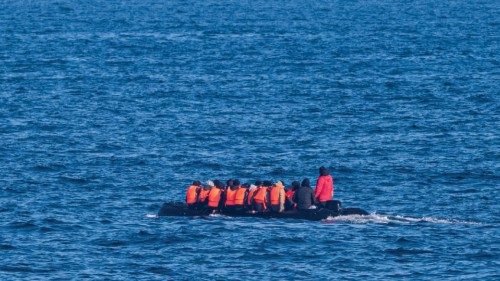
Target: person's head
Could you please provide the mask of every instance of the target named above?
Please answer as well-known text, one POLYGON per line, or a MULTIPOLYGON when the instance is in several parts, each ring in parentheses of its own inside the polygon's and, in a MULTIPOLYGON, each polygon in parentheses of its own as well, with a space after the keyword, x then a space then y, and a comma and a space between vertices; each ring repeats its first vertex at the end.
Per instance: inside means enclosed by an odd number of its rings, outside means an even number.
POLYGON ((241 186, 240 185, 240 181, 238 179, 234 179, 232 185, 232 186, 237 187, 241 186))
POLYGON ((327 168, 323 166, 322 165, 319 169, 320 176, 324 176, 329 175, 329 172, 327 168))
POLYGON ((209 179, 206 183, 206 186, 211 187, 213 187, 214 186, 214 182, 210 180, 209 179))
POLYGON ((272 186, 272 182, 267 180, 263 181, 263 186, 266 187, 271 187, 272 186))
POLYGON ((284 188, 284 186, 282 182, 280 181, 278 181, 273 185, 279 188, 284 188))
POLYGON ((299 188, 300 186, 300 182, 298 181, 293 181, 292 184, 292 190, 295 190, 299 188))
POLYGON ((310 187, 310 180, 308 178, 304 178, 301 184, 302 187, 310 187))
POLYGON ((192 185, 196 186, 200 186, 201 184, 201 182, 199 181, 194 181, 192 185))
POLYGON ((257 187, 262 185, 262 181, 258 180, 257 180, 254 185, 257 186, 257 187))
POLYGON ((231 187, 233 184, 233 179, 228 179, 226 182, 226 186, 229 187, 231 187))
POLYGON ((245 183, 240 187, 246 188, 246 189, 250 188, 250 184, 249 183, 245 183))
POLYGON ((222 182, 219 180, 214 180, 214 182, 213 180, 215 187, 220 188, 222 188, 224 186, 222 182))

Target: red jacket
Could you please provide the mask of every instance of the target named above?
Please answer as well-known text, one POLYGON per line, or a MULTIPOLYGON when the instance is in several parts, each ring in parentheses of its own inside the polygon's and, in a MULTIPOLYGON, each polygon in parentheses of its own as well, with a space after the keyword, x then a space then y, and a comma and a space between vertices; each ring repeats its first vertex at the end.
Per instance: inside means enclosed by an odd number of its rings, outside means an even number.
POLYGON ((333 199, 334 187, 334 180, 332 176, 331 175, 327 175, 325 176, 319 176, 316 183, 315 196, 318 200, 318 201, 323 202, 328 201, 333 199))

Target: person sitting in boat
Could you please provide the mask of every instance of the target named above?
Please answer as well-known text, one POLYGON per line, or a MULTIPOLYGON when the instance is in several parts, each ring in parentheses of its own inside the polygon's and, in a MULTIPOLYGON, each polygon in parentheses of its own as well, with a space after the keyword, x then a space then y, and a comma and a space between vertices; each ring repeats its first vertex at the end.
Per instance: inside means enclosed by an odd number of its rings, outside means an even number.
POLYGON ((200 189, 201 183, 200 181, 195 181, 187 188, 186 195, 186 203, 189 208, 195 208, 198 198, 198 194, 200 189))
POLYGON ((208 180, 205 185, 202 186, 200 190, 198 195, 198 199, 197 201, 199 210, 200 209, 202 209, 207 206, 208 200, 208 195, 211 189, 214 185, 214 183, 210 180, 208 180))
POLYGON ((252 183, 248 189, 247 197, 246 201, 246 205, 249 211, 251 212, 255 212, 254 205, 254 195, 258 188, 261 184, 261 181, 256 181, 254 186, 252 183))
POLYGON ((285 194, 284 185, 282 181, 278 181, 270 188, 269 192, 270 208, 272 212, 278 212, 276 213, 282 212, 284 211, 285 203, 285 194))
POLYGON ((327 168, 323 166, 319 168, 319 171, 320 175, 318 178, 316 183, 315 196, 320 206, 325 207, 327 202, 333 200, 334 186, 334 180, 327 168))
POLYGON ((310 181, 308 178, 304 178, 302 182, 300 187, 295 191, 294 197, 294 201, 296 202, 298 211, 299 210, 305 210, 309 209, 316 204, 316 198, 314 194, 314 192, 310 186, 310 181))
POLYGON ((293 181, 290 187, 285 190, 285 195, 286 199, 285 204, 285 210, 291 210, 295 209, 297 204, 295 203, 294 198, 295 191, 300 187, 300 182, 298 181, 293 181))
POLYGON ((271 186, 272 185, 271 181, 264 181, 262 185, 257 188, 253 195, 253 202, 254 210, 258 212, 262 212, 267 211, 267 207, 269 204, 269 199, 268 190, 271 186))
POLYGON ((220 209, 220 205, 222 201, 222 199, 221 201, 223 191, 222 193, 223 186, 224 186, 222 182, 218 180, 214 180, 214 185, 210 190, 209 194, 208 195, 208 205, 207 203, 208 208, 212 210, 212 212, 215 212, 220 209))
POLYGON ((226 184, 224 188, 224 190, 226 190, 232 187, 233 183, 234 180, 232 179, 228 179, 226 182, 226 184))
MULTIPOLYGON (((223 183, 225 182, 218 180, 214 180, 214 185, 220 189, 221 191, 218 209, 220 210, 224 209, 226 197, 226 192, 227 188, 226 184, 223 183)), ((227 181, 226 182, 227 184, 227 181)))
POLYGON ((237 211, 241 212, 245 210, 246 206, 248 190, 248 188, 251 186, 247 183, 244 184, 239 186, 236 191, 234 202, 234 209, 237 211))
POLYGON ((240 188, 240 184, 239 180, 235 179, 233 180, 228 180, 227 182, 227 186, 225 194, 226 196, 225 205, 225 209, 229 211, 234 210, 235 206, 235 199, 237 190, 240 188))

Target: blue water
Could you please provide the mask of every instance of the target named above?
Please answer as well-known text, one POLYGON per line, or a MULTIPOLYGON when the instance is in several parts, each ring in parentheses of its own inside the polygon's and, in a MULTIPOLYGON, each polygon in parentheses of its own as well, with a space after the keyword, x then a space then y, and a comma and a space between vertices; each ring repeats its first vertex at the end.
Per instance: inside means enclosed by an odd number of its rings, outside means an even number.
POLYGON ((500 279, 499 132, 499 1, 278 1, 41 1, 0 1, 0 280, 70 279, 149 280, 375 280, 500 279), (203 219, 154 217, 163 202, 183 200, 185 187, 193 180, 236 177, 243 181, 314 178, 320 165, 330 166, 337 183, 335 196, 346 206, 364 208, 373 215, 365 217, 350 216, 317 221, 214 217, 203 219))

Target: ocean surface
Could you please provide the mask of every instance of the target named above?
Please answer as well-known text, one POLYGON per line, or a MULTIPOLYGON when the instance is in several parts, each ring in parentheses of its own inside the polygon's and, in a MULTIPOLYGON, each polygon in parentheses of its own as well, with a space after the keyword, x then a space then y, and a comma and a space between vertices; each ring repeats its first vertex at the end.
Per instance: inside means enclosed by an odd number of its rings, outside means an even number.
POLYGON ((0 1, 0 280, 411 280, 500 280, 500 132, 499 1, 159 1, 28 1, 0 1), (185 189, 193 180, 240 178, 244 183, 262 179, 293 181, 308 177, 315 181, 321 164, 331 168, 335 181, 335 197, 347 207, 362 207, 372 215, 330 218, 320 222, 211 216, 207 218, 156 217, 162 202, 183 200, 185 189))

